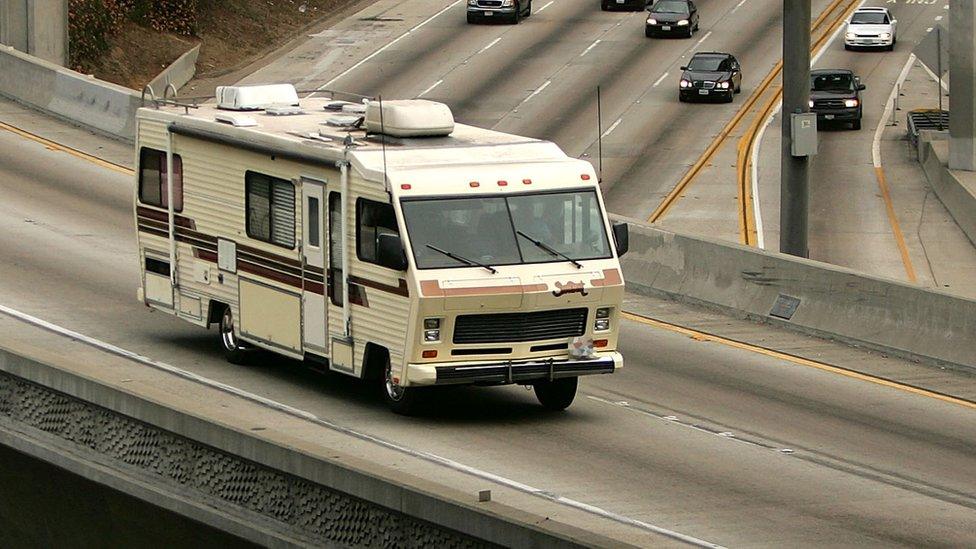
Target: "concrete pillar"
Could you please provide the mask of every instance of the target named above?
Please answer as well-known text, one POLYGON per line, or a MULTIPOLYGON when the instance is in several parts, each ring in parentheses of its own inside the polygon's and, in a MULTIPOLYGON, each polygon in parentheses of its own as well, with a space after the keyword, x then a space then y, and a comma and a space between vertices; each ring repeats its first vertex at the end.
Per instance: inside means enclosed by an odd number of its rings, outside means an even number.
POLYGON ((20 51, 27 52, 28 48, 27 17, 27 8, 28 0, 0 0, 0 43, 11 46, 20 51))
POLYGON ((950 169, 976 171, 976 94, 976 32, 976 10, 973 0, 950 0, 949 30, 950 114, 950 148, 949 165, 950 169))
POLYGON ((62 66, 68 63, 68 0, 0 0, 0 43, 7 44, 21 51, 62 66))

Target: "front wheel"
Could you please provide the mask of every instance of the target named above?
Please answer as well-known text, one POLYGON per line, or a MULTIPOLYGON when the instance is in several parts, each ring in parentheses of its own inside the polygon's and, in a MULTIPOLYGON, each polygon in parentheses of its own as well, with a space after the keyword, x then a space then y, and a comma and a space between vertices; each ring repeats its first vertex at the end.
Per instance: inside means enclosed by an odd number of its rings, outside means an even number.
POLYGON ((543 407, 549 410, 556 411, 560 411, 564 410, 571 405, 576 395, 578 384, 578 377, 567 378, 550 381, 542 381, 534 383, 534 390, 538 400, 543 407))
POLYGON ((220 336, 226 360, 231 363, 240 365, 245 363, 247 354, 246 348, 243 343, 237 337, 234 330, 234 320, 231 308, 229 306, 224 309, 220 322, 220 336))
POLYGON ((397 381, 394 381, 392 373, 392 367, 388 356, 387 356, 382 379, 384 400, 391 411, 400 415, 412 415, 416 412, 420 398, 422 394, 422 389, 414 387, 410 388, 401 386, 397 381))
POLYGON ((512 17, 512 24, 519 24, 522 18, 522 9, 520 4, 516 3, 515 9, 514 13, 512 17))
POLYGON ((526 18, 530 17, 532 15, 532 11, 531 0, 529 0, 524 16, 526 18))
POLYGON ((862 125, 860 119, 858 119, 853 122, 852 122, 851 126, 853 130, 860 130, 862 125))

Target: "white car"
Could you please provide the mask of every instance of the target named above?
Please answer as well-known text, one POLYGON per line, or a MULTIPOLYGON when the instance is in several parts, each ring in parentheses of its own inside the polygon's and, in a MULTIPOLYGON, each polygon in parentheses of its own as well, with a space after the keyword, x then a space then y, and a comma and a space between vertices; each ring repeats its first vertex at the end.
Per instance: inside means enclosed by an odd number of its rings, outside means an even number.
POLYGON ((845 36, 845 49, 853 49, 858 47, 873 48, 884 48, 892 51, 896 43, 897 20, 892 18, 891 14, 887 8, 877 7, 864 7, 856 10, 848 21, 845 36))

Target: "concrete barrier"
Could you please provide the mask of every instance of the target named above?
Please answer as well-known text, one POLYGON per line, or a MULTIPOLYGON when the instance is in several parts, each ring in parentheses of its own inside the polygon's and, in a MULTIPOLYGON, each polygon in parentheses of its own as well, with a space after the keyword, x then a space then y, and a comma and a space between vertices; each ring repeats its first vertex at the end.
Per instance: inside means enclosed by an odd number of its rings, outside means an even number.
POLYGON ((972 243, 976 246, 976 173, 948 169, 949 141, 927 132, 921 132, 918 150, 919 160, 930 184, 940 200, 972 243))
POLYGON ((194 77, 196 69, 196 62, 198 58, 201 45, 199 44, 182 55, 152 80, 149 84, 155 95, 159 97, 163 96, 168 85, 171 84, 178 90, 180 89, 194 77))
POLYGON ((135 111, 141 104, 140 95, 133 90, 90 77, 18 51, 8 46, 0 46, 0 94, 38 109, 119 139, 133 142, 135 134, 135 111))
POLYGON ((734 315, 777 324, 811 334, 884 351, 898 356, 976 371, 976 301, 818 262, 721 241, 672 233, 633 220, 618 218, 630 224, 630 252, 621 259, 628 291, 667 297, 709 306, 734 315))

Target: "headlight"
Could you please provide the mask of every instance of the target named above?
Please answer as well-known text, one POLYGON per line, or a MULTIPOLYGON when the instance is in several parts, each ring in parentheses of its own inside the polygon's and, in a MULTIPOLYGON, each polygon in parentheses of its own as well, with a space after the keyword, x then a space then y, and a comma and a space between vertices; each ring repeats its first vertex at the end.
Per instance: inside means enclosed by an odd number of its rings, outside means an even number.
POLYGON ((719 82, 716 84, 717 88, 724 89, 728 89, 729 87, 729 82, 719 82))
POLYGON ((692 84, 691 81, 685 79, 681 79, 679 85, 682 88, 686 88, 691 87, 692 84))
POLYGON ((677 22, 677 26, 687 26, 689 23, 690 22, 686 19, 682 19, 677 22))
POLYGON ((510 7, 514 5, 514 0, 503 0, 501 5, 504 7, 510 7))
POLYGON ((891 36, 891 34, 889 33, 881 33, 880 36, 881 39, 889 39, 891 36))
POLYGON ((851 108, 856 107, 859 105, 859 101, 856 99, 846 99, 844 103, 846 108, 851 108))
POLYGON ((440 318, 428 318, 424 320, 424 342, 435 342, 440 341, 440 318))
POLYGON ((814 102, 813 100, 809 100, 809 107, 812 108, 814 107, 814 102))
POLYGON ((468 0, 468 5, 471 6, 477 6, 478 2, 478 0, 468 0))
POLYGON ((610 329, 610 317, 611 309, 606 307, 596 309, 596 318, 594 324, 594 331, 606 331, 610 329))
POLYGON ((855 38, 855 34, 852 32, 847 32, 845 36, 847 40, 852 40, 855 38))
POLYGON ((655 25, 657 24, 657 20, 651 17, 648 17, 646 22, 650 25, 655 25))
POLYGON ((440 340, 440 330, 424 330, 424 342, 435 342, 440 340))

